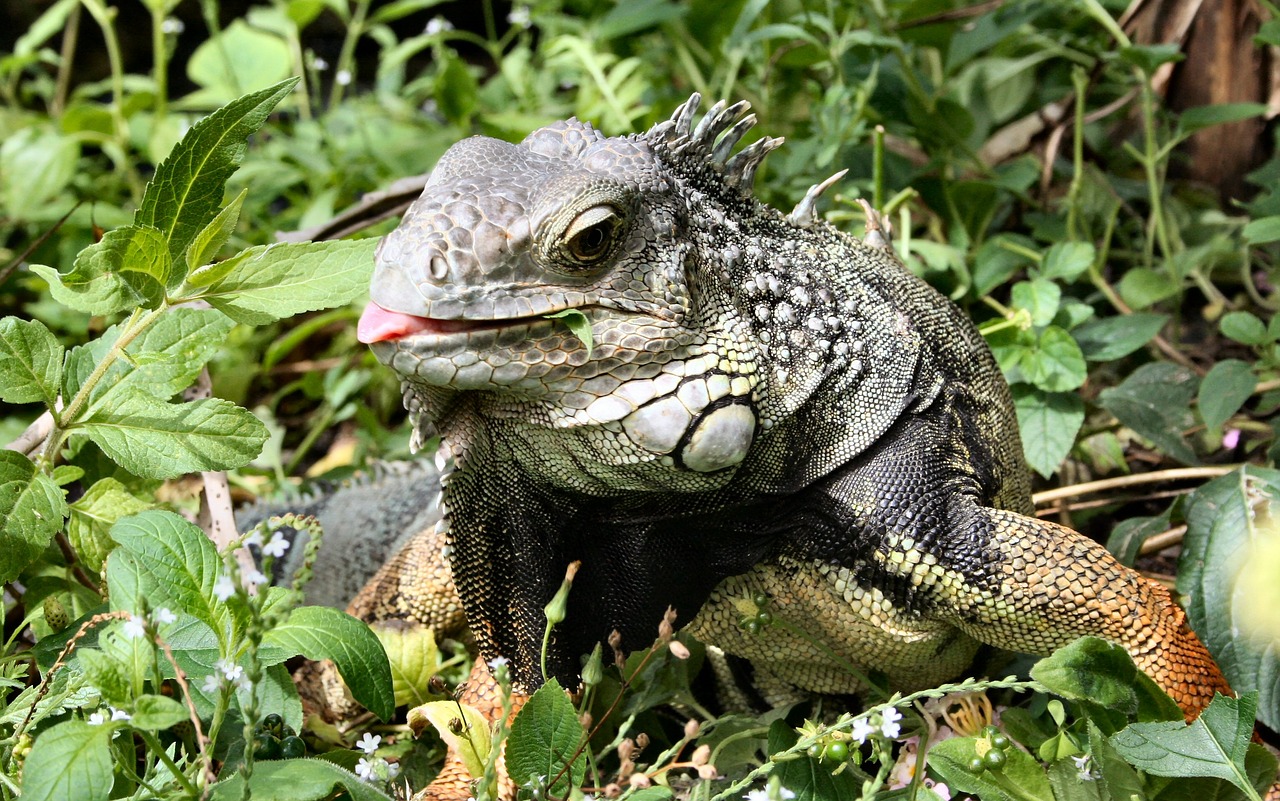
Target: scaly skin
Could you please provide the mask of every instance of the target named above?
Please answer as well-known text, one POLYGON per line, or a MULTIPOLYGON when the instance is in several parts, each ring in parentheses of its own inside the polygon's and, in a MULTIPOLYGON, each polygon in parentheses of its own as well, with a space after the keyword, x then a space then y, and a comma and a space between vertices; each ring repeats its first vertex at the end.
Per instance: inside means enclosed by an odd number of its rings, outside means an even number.
MULTIPOLYGON (((569 687, 577 684, 578 657, 617 629, 626 648, 646 645, 669 604, 700 638, 751 661, 758 673, 806 691, 845 693, 860 689, 843 664, 882 671, 899 687, 933 684, 964 669, 980 642, 1041 655, 1086 633, 1120 643, 1192 717, 1228 684, 1167 593, 1076 532, 1031 518, 1029 483, 1008 388, 980 334, 954 305, 905 270, 877 236, 860 243, 812 216, 818 187, 788 216, 751 197, 753 171, 779 140, 764 138, 729 159, 731 148, 754 121, 744 105, 714 107, 695 127, 696 95, 668 121, 639 136, 608 138, 573 120, 536 131, 517 146, 477 136, 459 143, 443 156, 420 198, 382 244, 360 338, 400 374, 419 442, 439 433, 445 520, 454 580, 484 658, 508 657, 518 687, 529 692, 543 681, 538 668, 546 605, 572 560, 583 564, 548 656, 549 672, 569 687), (764 591, 777 617, 808 635, 749 637, 738 626, 743 600, 764 591), (543 314, 576 314, 592 328, 591 349, 564 324, 543 314)), ((401 555, 421 575, 434 575, 441 548, 401 555)))

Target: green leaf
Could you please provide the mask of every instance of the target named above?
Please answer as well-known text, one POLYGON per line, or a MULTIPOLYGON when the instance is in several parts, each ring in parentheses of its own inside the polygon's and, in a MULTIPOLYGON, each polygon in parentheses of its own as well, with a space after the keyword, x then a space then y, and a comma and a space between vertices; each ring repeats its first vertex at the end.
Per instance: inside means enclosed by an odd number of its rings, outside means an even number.
POLYGON ((1087 377, 1087 367, 1079 347, 1071 334, 1056 326, 1048 326, 1040 335, 1037 347, 1024 355, 1020 362, 1021 370, 1029 382, 1046 391, 1057 392, 1073 390, 1083 385, 1087 377))
POLYGON ((143 511, 153 505, 131 494, 118 480, 108 477, 95 482, 87 492, 69 506, 68 538, 77 556, 89 573, 97 575, 113 545, 109 532, 110 527, 121 518, 143 511))
POLYGON ((23 767, 22 801, 107 801, 114 781, 110 748, 111 738, 117 727, 109 724, 92 725, 80 720, 67 720, 39 734, 23 767))
POLYGON ((1029 281, 1020 281, 1012 287, 1010 302, 1013 308, 1025 310, 1030 314, 1033 325, 1038 327, 1048 325, 1057 313, 1061 297, 1061 289, 1052 281, 1045 278, 1037 278, 1029 281))
POLYGON ((1219 324, 1221 330, 1224 335, 1238 342, 1248 345, 1259 345, 1269 343, 1272 339, 1268 332, 1267 328, 1259 318, 1247 311, 1235 311, 1224 315, 1219 324))
POLYGON ((409 710, 407 716, 410 727, 415 732, 423 730, 429 722, 448 746, 457 752, 472 778, 478 778, 483 775, 486 761, 491 749, 492 739, 488 722, 482 714, 471 706, 452 700, 448 701, 432 701, 409 710), (461 732, 455 732, 455 720, 462 720, 461 732))
POLYGON ((267 632, 262 643, 282 647, 313 660, 331 659, 356 700, 384 721, 391 720, 395 707, 390 666, 383 646, 367 624, 336 609, 327 607, 305 606, 293 610, 285 621, 267 632))
POLYGON ((1133 431, 1150 440, 1165 453, 1187 464, 1193 464, 1198 460, 1183 436, 1183 430, 1190 428, 1194 423, 1189 407, 1198 387, 1198 379, 1190 370, 1167 362, 1159 362, 1142 366, 1128 377, 1120 386, 1103 390, 1099 396, 1099 404, 1133 431))
POLYGON ((1247 794, 1254 791, 1246 770, 1245 761, 1253 729, 1256 694, 1250 693, 1235 700, 1218 694, 1196 720, 1189 724, 1173 721, 1133 724, 1110 738, 1111 746, 1132 765, 1154 775, 1174 777, 1210 776, 1227 780, 1247 794))
POLYGON ((593 348, 593 335, 590 319, 582 312, 575 309, 567 309, 559 312, 542 315, 548 319, 559 319, 571 333, 579 339, 590 355, 593 348))
POLYGON ((1180 283, 1165 273, 1142 267, 1137 267, 1126 270, 1118 285, 1118 290, 1123 300, 1133 309, 1140 310, 1147 308, 1160 301, 1175 295, 1180 291, 1180 283))
POLYGON ((132 699, 133 693, 131 679, 121 661, 101 651, 90 648, 79 648, 76 657, 87 681, 97 689, 103 701, 117 707, 127 707, 132 699))
POLYGON ((1182 713, 1176 704, 1155 685, 1154 681, 1136 668, 1130 655, 1121 646, 1093 637, 1083 637, 1057 650, 1050 656, 1040 660, 1031 669, 1032 677, 1046 686, 1049 691, 1066 699, 1117 711, 1127 716, 1139 713, 1155 718, 1182 720, 1182 713))
MULTIPOLYGON (((825 801, 858 797, 865 774, 851 765, 840 773, 833 775, 830 769, 821 762, 807 758, 775 763, 770 776, 775 776, 784 788, 795 794, 795 801, 825 801)), ((773 720, 768 731, 768 753, 772 755, 788 750, 798 742, 798 733, 783 720, 773 720)))
POLYGON ((1053 474, 1071 449, 1084 419, 1084 404, 1078 395, 1070 393, 1048 393, 1025 384, 1017 384, 1012 387, 1015 408, 1018 418, 1024 450, 1029 465, 1047 479, 1053 474))
POLYGON ((1010 747, 1005 752, 1007 760, 1001 771, 1000 780, 995 780, 989 770, 976 775, 968 769, 969 762, 976 754, 977 737, 953 737, 934 744, 928 751, 929 766, 940 775, 954 795, 957 790, 978 796, 984 801, 1053 801, 1054 797, 1049 781, 1041 765, 1035 758, 1018 748, 1010 747), (1010 785, 1019 791, 1015 794, 1009 790, 1010 785))
POLYGON ((49 476, 39 471, 27 457, 15 451, 0 449, 0 541, 5 544, 0 550, 0 584, 14 580, 29 563, 41 554, 61 528, 68 511, 63 493, 49 476))
POLYGON ((1096 248, 1089 242, 1061 242, 1054 245, 1045 253, 1039 272, 1043 278, 1072 282, 1079 278, 1093 263, 1096 258, 1096 248))
POLYGON ((229 469, 245 465, 257 456, 267 438, 265 426, 249 412, 225 400, 214 398, 179 404, 168 404, 135 390, 121 396, 113 405, 100 408, 79 426, 107 455, 131 473, 146 478, 172 478, 192 472, 229 469))
POLYGON ((973 291, 978 296, 986 295, 1009 279, 1016 272, 1032 262, 1030 258, 1022 252, 1009 249, 1001 244, 1006 242, 1028 249, 1034 249, 1034 243, 1024 237, 1001 233, 989 239, 980 247, 975 255, 972 271, 973 291))
POLYGON ((45 265, 32 265, 31 269, 49 283, 50 292, 57 301, 75 310, 97 315, 107 315, 137 308, 155 308, 163 301, 165 285, 172 267, 162 232, 150 226, 136 224, 109 230, 100 241, 85 248, 77 255, 71 272, 64 275, 45 265))
POLYGON ((1144 73, 1149 76, 1162 64, 1179 61, 1184 58, 1179 45, 1170 43, 1138 45, 1122 47, 1119 52, 1120 58, 1136 66, 1144 73))
POLYGON ((55 408, 61 377, 64 349, 47 327, 35 320, 27 321, 14 317, 0 318, 0 399, 10 403, 22 403, 41 402, 51 409, 55 408))
POLYGON ((476 108, 479 87, 467 64, 459 58, 448 48, 440 48, 443 60, 435 80, 433 95, 441 112, 447 120, 457 125, 465 127, 470 125, 470 119, 476 108))
POLYGON ((395 706, 418 706, 430 700, 429 682, 440 666, 439 652, 432 629, 425 626, 398 626, 374 625, 373 630, 386 652, 391 672, 395 706))
POLYGON ((259 325, 296 314, 346 304, 367 290, 373 267, 373 253, 378 240, 365 239, 350 241, 282 243, 251 248, 223 262, 232 262, 225 274, 197 295, 238 322, 259 325))
MULTIPOLYGON (((292 71, 292 57, 287 43, 278 35, 250 26, 244 20, 236 19, 216 36, 207 39, 200 44, 187 62, 187 76, 201 89, 183 98, 184 104, 209 106, 224 103, 246 92, 272 84, 250 96, 255 97, 277 89, 292 71)), ((281 99, 277 96, 265 111, 269 111, 281 99)), ((289 83, 285 90, 292 90, 293 83, 289 83)))
POLYGON ((145 694, 138 698, 133 705, 131 725, 136 728, 150 730, 164 730, 189 719, 189 714, 185 706, 173 698, 152 694, 145 694))
POLYGON ((1156 516, 1131 518, 1120 522, 1113 529, 1106 546, 1122 564, 1132 567, 1145 541, 1155 535, 1168 530, 1171 527, 1169 509, 1164 514, 1156 516))
POLYGON ((245 188, 212 219, 194 238, 184 254, 188 269, 187 282, 193 286, 206 286, 224 275, 231 267, 222 268, 222 263, 208 265, 225 243, 233 232, 238 222, 241 209, 248 190, 245 188))
POLYGON ((148 510, 118 521, 111 529, 111 536, 121 546, 111 553, 107 561, 107 582, 113 609, 123 609, 135 614, 142 613, 138 600, 144 600, 151 610, 167 605, 174 611, 192 615, 214 631, 224 630, 227 613, 225 607, 213 601, 213 587, 219 575, 222 563, 212 543, 202 530, 175 513, 158 510, 148 510))
POLYGON ((1244 227, 1243 232, 1246 243, 1250 245, 1261 245, 1280 240, 1280 214, 1252 220, 1244 227))
MULTIPOLYGON (((1189 623, 1205 643, 1236 692, 1257 691, 1258 716, 1268 727, 1280 728, 1280 640, 1248 636, 1266 625, 1267 615, 1276 615, 1276 607, 1244 591, 1249 586, 1248 571, 1280 537, 1272 521, 1274 500, 1280 497, 1280 471, 1250 466, 1207 483, 1191 494, 1186 507, 1187 530, 1179 560, 1177 591, 1183 597, 1189 623)), ((1275 587, 1273 575, 1261 577, 1261 587, 1275 587)))
POLYGON ((1106 795, 1104 787, 1090 774, 1090 779, 1082 778, 1082 771, 1071 757, 1058 758, 1049 765, 1047 776, 1056 801, 1110 801, 1110 796, 1106 795))
POLYGON ((1261 103, 1239 102, 1217 104, 1195 107, 1184 110, 1178 118, 1178 127, 1183 134, 1190 134, 1202 129, 1218 125, 1250 119, 1267 113, 1267 106, 1261 103))
MULTIPOLYGON (((326 760, 308 758, 283 760, 256 761, 249 783, 250 797, 267 801, 320 801, 334 797, 337 790, 343 790, 352 801, 392 801, 388 795, 344 769, 326 760)), ((244 780, 242 774, 237 773, 213 785, 211 801, 239 801, 244 795, 244 780)))
POLYGON ((39 219, 47 206, 59 196, 75 177, 81 149, 80 140, 76 137, 66 135, 52 124, 33 124, 29 122, 7 130, 0 147, 0 198, 6 215, 22 220, 39 219))
POLYGON ((1239 410, 1253 393, 1257 385, 1257 378, 1248 363, 1233 358, 1215 364, 1201 381, 1198 396, 1198 403, 1202 417, 1209 428, 1217 429, 1239 410))
POLYGON ((1145 313, 1140 312, 1103 318, 1086 323, 1071 331, 1087 360, 1098 362, 1110 361, 1121 358, 1137 350, 1152 340, 1170 318, 1167 314, 1145 313))
POLYGON ((572 704, 558 682, 553 677, 533 693, 513 722, 506 746, 506 763, 509 774, 518 787, 540 777, 546 778, 548 794, 553 797, 566 797, 572 788, 580 787, 585 775, 586 761, 581 756, 569 765, 569 761, 585 738, 585 731, 572 704), (556 782, 551 781, 563 771, 564 775, 556 782))
MULTIPOLYGON (((246 139, 260 128, 276 105, 292 91, 299 79, 289 78, 259 91, 243 96, 196 123, 158 167, 146 190, 134 220, 135 225, 150 226, 160 231, 172 263, 180 263, 190 243, 215 218, 221 205, 226 181, 242 161, 247 148, 246 139)), ((236 54, 232 61, 242 64, 257 57, 252 49, 231 49, 236 54)), ((227 31, 243 24, 238 21, 228 27, 227 31)))

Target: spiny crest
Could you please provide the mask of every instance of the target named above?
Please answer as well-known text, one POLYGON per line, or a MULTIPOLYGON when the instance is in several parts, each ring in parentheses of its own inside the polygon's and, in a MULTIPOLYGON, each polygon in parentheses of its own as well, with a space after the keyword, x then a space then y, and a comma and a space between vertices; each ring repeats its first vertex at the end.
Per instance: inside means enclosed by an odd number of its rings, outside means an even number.
POLYGON ((783 138, 764 137, 731 157, 730 153, 757 121, 755 115, 748 113, 751 105, 746 101, 740 101, 730 106, 719 100, 695 126, 694 118, 701 103, 701 94, 695 93, 677 108, 670 119, 654 126, 644 137, 653 143, 661 143, 672 154, 686 163, 695 162, 718 172, 727 187, 745 198, 751 196, 755 173, 766 156, 784 142, 783 138))

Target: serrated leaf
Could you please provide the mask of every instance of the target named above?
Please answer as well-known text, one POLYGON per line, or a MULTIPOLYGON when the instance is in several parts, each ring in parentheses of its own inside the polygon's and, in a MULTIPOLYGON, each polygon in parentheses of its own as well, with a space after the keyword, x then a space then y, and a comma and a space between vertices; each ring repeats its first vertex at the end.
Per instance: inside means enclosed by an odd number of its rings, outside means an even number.
POLYGON ((113 546, 109 533, 110 527, 119 519, 148 509, 152 504, 133 496, 118 480, 108 477, 95 482, 83 495, 69 506, 68 537, 77 557, 91 574, 98 574, 107 555, 113 546))
POLYGON ((137 308, 155 308, 163 301, 165 282, 172 267, 162 233, 153 227, 135 224, 114 229, 103 236, 102 240, 83 249, 76 257, 71 272, 64 275, 47 266, 33 264, 31 269, 49 283, 50 292, 57 301, 75 310, 97 315, 107 315, 137 308))
POLYGON ((1040 335, 1037 347, 1024 355, 1020 362, 1020 367, 1027 381, 1046 391, 1059 392, 1074 390, 1082 385, 1087 377, 1087 367, 1079 347, 1072 336, 1062 328, 1050 325, 1040 335))
POLYGON ((192 472, 229 469, 242 466, 256 457, 267 437, 267 431, 260 421, 249 412, 225 400, 214 398, 179 404, 168 404, 135 390, 119 397, 114 404, 100 408, 78 426, 111 458, 131 473, 146 478, 172 478, 192 472))
POLYGON ((135 225, 150 226, 160 231, 172 263, 179 263, 191 242, 216 216, 222 201, 226 181, 242 161, 247 148, 246 139, 260 128, 276 105, 292 91, 299 79, 289 78, 264 89, 241 97, 196 123, 157 168, 145 191, 134 221, 135 225))
POLYGON ((1152 340, 1168 320, 1169 315, 1152 313, 1134 313, 1098 319, 1086 323, 1071 331, 1087 360, 1098 362, 1110 361, 1121 358, 1137 350, 1152 340))
POLYGON ((1096 248, 1089 242, 1062 242, 1054 245, 1046 252, 1040 266, 1040 274, 1043 278, 1073 282, 1083 274, 1093 263, 1096 257, 1096 248))
MULTIPOLYGON (((340 789, 354 801, 391 801, 390 797, 372 785, 360 779, 354 774, 328 761, 308 758, 300 759, 257 761, 249 782, 250 798, 274 801, 319 801, 330 798, 340 789)), ((213 785, 211 797, 212 801, 239 801, 244 795, 244 780, 242 774, 237 773, 213 785)))
POLYGON ((1137 710, 1137 699, 1133 686, 1137 670, 1130 656, 1121 646, 1093 637, 1083 637, 1057 650, 1050 656, 1039 660, 1031 669, 1031 677, 1042 683, 1052 692, 1069 700, 1086 701, 1131 714, 1137 710))
POLYGON ((1041 765, 1035 758, 1018 748, 1008 748, 1005 752, 1007 760, 1001 771, 1000 781, 992 780, 989 770, 977 775, 968 769, 969 762, 976 754, 977 737, 954 737, 934 744, 928 751, 929 766, 939 774, 953 793, 957 790, 976 795, 984 801, 1053 801, 1054 797, 1049 781, 1041 765), (1019 791, 1016 795, 1007 790, 1010 785, 1019 791))
POLYGON ((1248 345, 1259 345, 1272 341, 1267 328, 1259 318, 1247 311, 1233 311, 1223 316, 1219 323, 1220 329, 1224 335, 1238 342, 1248 345))
POLYGON ((1078 395, 1066 393, 1048 393, 1025 384, 1016 384, 1012 389, 1024 450, 1028 464, 1046 479, 1052 475, 1069 452, 1084 419, 1084 404, 1078 395))
POLYGON ((395 708, 391 671, 386 652, 378 638, 366 624, 336 609, 326 607, 304 606, 294 610, 285 621, 271 629, 264 638, 263 643, 289 649, 312 660, 331 659, 356 700, 384 721, 390 720, 395 708))
POLYGON ((221 277, 230 269, 230 265, 223 270, 222 263, 208 264, 217 254, 234 231, 239 219, 240 212, 248 191, 246 187, 229 203, 195 236, 185 252, 185 259, 189 272, 186 280, 192 286, 206 286, 221 277))
MULTIPOLYGON (((1280 494, 1280 471, 1250 466, 1207 483, 1190 495, 1186 508, 1187 530, 1179 560, 1177 591, 1182 596, 1191 627, 1198 633, 1236 692, 1257 691, 1258 716, 1268 727, 1280 727, 1280 641, 1242 636, 1244 632, 1257 631, 1253 621, 1277 610, 1248 594, 1249 582, 1241 580, 1241 569, 1257 560, 1258 549, 1280 538, 1273 522, 1272 506, 1280 494)), ((1274 586, 1274 575, 1263 579, 1266 585, 1274 586)))
POLYGON ((581 341, 589 356, 593 348, 593 336, 591 323, 588 317, 581 311, 574 309, 568 309, 559 312, 542 315, 546 318, 558 320, 575 336, 581 341))
POLYGON ((140 597, 151 610, 163 606, 194 616, 215 632, 225 629, 226 608, 214 602, 213 589, 222 564, 212 543, 199 528, 175 513, 158 510, 149 510, 121 519, 110 529, 111 537, 121 546, 110 554, 107 563, 107 580, 112 608, 141 614, 140 597))
POLYGON ((101 651, 90 648, 80 648, 77 654, 79 665, 83 671, 88 682, 98 689, 103 701, 118 707, 126 707, 132 699, 133 693, 131 680, 118 660, 101 651))
POLYGON ((1020 281, 1012 287, 1010 302, 1013 308, 1025 310, 1030 314, 1032 324, 1038 327, 1048 325, 1057 313, 1061 298, 1061 290, 1054 282, 1044 278, 1037 278, 1029 281, 1020 281))
POLYGON ((1173 777, 1211 776, 1227 780, 1248 794, 1253 788, 1244 765, 1253 728, 1256 694, 1250 693, 1235 700, 1218 694, 1196 720, 1188 724, 1172 721, 1133 724, 1110 738, 1111 746, 1132 765, 1151 774, 1173 777))
MULTIPOLYGON (((851 764, 839 774, 833 775, 829 767, 817 761, 807 758, 776 763, 770 773, 771 777, 776 776, 782 787, 794 794, 794 801, 829 801, 833 799, 857 798, 866 775, 851 764)), ((797 732, 783 720, 773 720, 768 731, 768 754, 778 754, 794 746, 798 740, 797 732)))
POLYGON ((139 729, 154 730, 163 730, 190 719, 185 706, 173 698, 152 694, 146 694, 136 699, 132 711, 131 725, 139 729))
POLYGON ((513 722, 506 746, 506 766, 513 781, 520 787, 542 776, 547 783, 547 793, 554 797, 566 797, 572 788, 580 787, 585 775, 586 761, 582 756, 569 763, 585 737, 585 731, 572 704, 558 682, 552 677, 530 697, 513 722), (558 781, 551 781, 563 772, 558 781))
POLYGON ((427 702, 430 696, 429 683, 439 667, 439 652, 432 629, 425 626, 391 626, 375 625, 372 630, 384 647, 390 666, 395 706, 417 706, 427 702))
POLYGON ((238 322, 259 325, 299 313, 345 304, 367 290, 373 267, 373 253, 378 240, 366 239, 349 241, 282 243, 251 248, 227 260, 232 263, 225 275, 197 295, 238 322))
POLYGON ((1251 396, 1257 385, 1257 378, 1249 364, 1240 360, 1228 359, 1216 363, 1201 381, 1198 394, 1198 405, 1205 424, 1212 429, 1217 429, 1239 410, 1251 396))
POLYGON ((0 318, 0 399, 10 403, 42 402, 50 409, 55 408, 61 377, 64 349, 47 327, 35 320, 27 321, 14 317, 0 318))
POLYGON ((92 725, 80 720, 70 720, 51 727, 38 736, 23 767, 22 801, 107 801, 114 781, 110 748, 111 739, 116 727, 108 724, 92 725))
POLYGON ((1189 407, 1198 387, 1198 379, 1190 370, 1167 362, 1159 362, 1142 366, 1128 377, 1120 386, 1103 390, 1099 396, 1099 404, 1133 431, 1150 440, 1165 453, 1187 464, 1194 464, 1197 460, 1182 432, 1194 423, 1189 407))
POLYGON ((0 548, 0 583, 6 583, 15 579, 28 564, 42 553, 60 529, 68 511, 63 493, 49 476, 39 471, 27 457, 14 451, 0 449, 0 542, 4 542, 4 548, 0 548))
POLYGON ((492 738, 488 722, 480 712, 468 705, 452 701, 433 701, 408 710, 407 721, 412 730, 419 732, 429 724, 434 728, 447 745, 459 755, 472 778, 483 777, 485 763, 491 749, 492 738), (461 726, 454 726, 454 720, 461 721, 461 726))

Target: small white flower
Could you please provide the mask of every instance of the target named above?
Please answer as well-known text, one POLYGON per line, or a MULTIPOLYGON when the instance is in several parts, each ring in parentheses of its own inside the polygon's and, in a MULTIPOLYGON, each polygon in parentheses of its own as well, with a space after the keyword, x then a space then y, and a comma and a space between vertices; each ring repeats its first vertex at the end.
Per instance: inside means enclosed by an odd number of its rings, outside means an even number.
POLYGON ((399 774, 400 770, 399 763, 384 762, 387 775, 387 780, 389 781, 393 779, 399 774))
POLYGON ((255 569, 245 574, 245 580, 254 585, 260 586, 268 583, 268 579, 260 570, 255 569))
POLYGON ((254 529, 246 536, 243 543, 244 547, 254 546, 255 547, 261 547, 263 542, 261 531, 254 529))
POLYGON ((222 682, 220 677, 216 674, 210 674, 205 677, 202 687, 203 691, 208 694, 216 693, 220 691, 222 682))
POLYGON ((902 718, 902 714, 893 708, 888 708, 883 712, 882 719, 882 724, 880 728, 882 735, 886 738, 893 739, 899 736, 900 732, 900 727, 899 722, 902 718))
POLYGON ((509 661, 506 657, 498 656, 488 661, 487 664, 491 672, 496 672, 501 667, 508 665, 509 661))
POLYGON ((326 60, 318 56, 313 56, 311 63, 312 68, 318 71, 325 71, 330 66, 326 60))
POLYGON ((124 624, 122 628, 122 632, 128 639, 135 639, 145 636, 145 621, 142 617, 134 615, 129 618, 124 624))
POLYGON ((361 756, 355 767, 354 771, 358 777, 365 781, 370 781, 374 780, 374 763, 361 756))
POLYGON ((185 24, 181 19, 169 17, 163 20, 161 27, 162 32, 166 34, 178 34, 183 32, 185 28, 185 24))
POLYGON ((531 23, 531 14, 528 6, 521 5, 514 7, 507 17, 507 20, 511 25, 521 27, 529 27, 531 23))
POLYGON ((873 726, 867 718, 862 717, 855 720, 850 734, 853 739, 860 744, 865 742, 868 737, 876 732, 876 727, 873 726))
POLYGON ((374 735, 366 731, 356 745, 359 749, 368 755, 373 755, 379 747, 382 738, 378 735, 374 735))
POLYGON ((131 720, 131 715, 119 709, 111 708, 111 721, 126 721, 131 720))
POLYGON ((229 575, 221 574, 216 581, 213 588, 213 592, 216 598, 221 601, 227 601, 235 592, 235 586, 229 575))
POLYGON ((1072 756, 1072 758, 1081 780, 1088 781, 1093 781, 1096 777, 1090 767, 1090 755, 1072 756))
POLYGON ((425 35, 434 35, 454 29, 453 24, 449 21, 440 16, 435 16, 427 24, 424 31, 425 35))
POLYGON ((340 85, 345 86, 351 83, 353 76, 349 70, 339 70, 335 76, 335 81, 340 85))
POLYGON ((153 619, 156 624, 162 625, 176 622, 177 618, 176 614, 166 607, 161 607, 154 612, 153 619))
POLYGON ((92 713, 87 721, 91 725, 102 725, 107 719, 107 714, 102 710, 92 713))
POLYGON ((244 667, 228 660, 218 660, 215 666, 222 674, 225 679, 230 682, 235 683, 240 681, 244 674, 244 667))
POLYGON ((291 543, 279 532, 275 532, 270 541, 265 544, 262 548, 262 553, 278 558, 283 557, 285 553, 289 550, 291 543))

